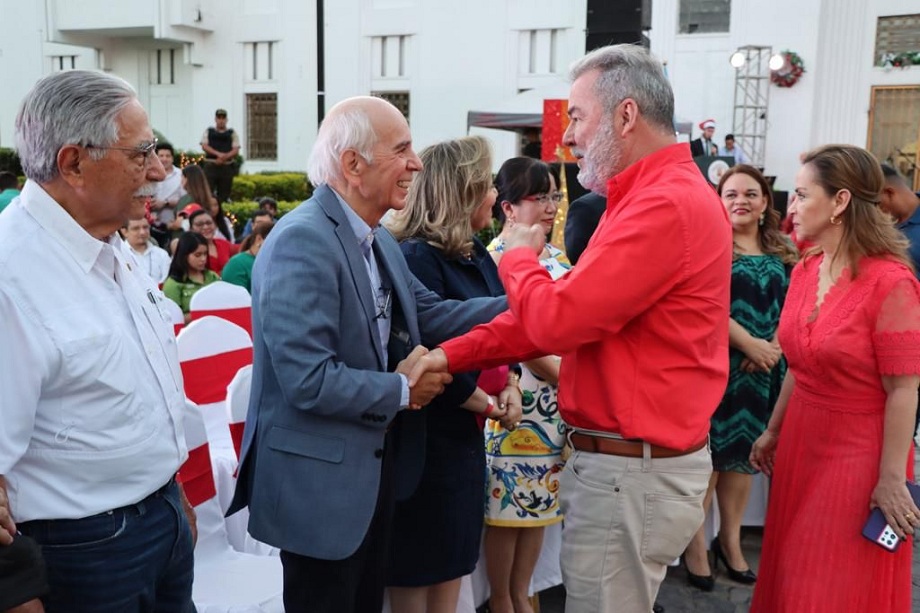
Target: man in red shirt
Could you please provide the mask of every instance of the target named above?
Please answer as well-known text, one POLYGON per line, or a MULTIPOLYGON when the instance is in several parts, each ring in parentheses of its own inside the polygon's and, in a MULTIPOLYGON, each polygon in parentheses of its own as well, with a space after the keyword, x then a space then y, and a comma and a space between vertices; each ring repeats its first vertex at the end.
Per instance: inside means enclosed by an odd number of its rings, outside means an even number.
POLYGON ((702 502, 712 470, 707 441, 710 418, 723 395, 727 380, 731 229, 724 207, 693 163, 687 144, 677 144, 672 125, 674 95, 658 61, 639 46, 617 45, 593 51, 573 66, 569 110, 571 121, 563 140, 578 159, 580 184, 607 197, 607 209, 574 270, 554 283, 536 259, 546 238, 539 226, 514 228, 499 269, 511 309, 491 322, 442 345, 420 361, 415 371, 448 369, 456 373, 554 353, 562 356, 559 402, 575 450, 564 471, 560 491, 567 524, 563 533, 562 565, 567 597, 567 612, 650 611, 668 564, 679 556, 703 520, 702 502))

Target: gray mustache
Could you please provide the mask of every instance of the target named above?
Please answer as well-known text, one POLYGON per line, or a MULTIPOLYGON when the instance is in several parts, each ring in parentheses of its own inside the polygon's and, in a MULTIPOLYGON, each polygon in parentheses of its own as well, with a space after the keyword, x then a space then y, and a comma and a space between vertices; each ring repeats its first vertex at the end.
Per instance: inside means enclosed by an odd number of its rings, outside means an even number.
POLYGON ((154 184, 148 183, 137 190, 134 194, 134 198, 139 198, 152 197, 156 195, 156 188, 154 184))

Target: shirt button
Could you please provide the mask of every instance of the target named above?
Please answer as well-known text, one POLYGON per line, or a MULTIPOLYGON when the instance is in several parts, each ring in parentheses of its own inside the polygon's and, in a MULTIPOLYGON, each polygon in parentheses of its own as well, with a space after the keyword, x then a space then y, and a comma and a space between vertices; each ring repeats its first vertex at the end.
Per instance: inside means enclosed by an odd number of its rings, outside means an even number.
POLYGON ((375 458, 382 458, 382 457, 384 453, 383 449, 376 449, 374 453, 375 458))

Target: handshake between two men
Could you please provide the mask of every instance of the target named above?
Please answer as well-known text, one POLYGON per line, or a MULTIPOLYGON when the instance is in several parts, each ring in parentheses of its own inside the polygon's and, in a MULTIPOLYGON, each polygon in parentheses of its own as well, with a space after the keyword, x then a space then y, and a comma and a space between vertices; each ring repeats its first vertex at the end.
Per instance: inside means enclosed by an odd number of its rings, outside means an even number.
MULTIPOLYGON (((407 357, 399 362, 395 371, 407 377, 410 391, 409 409, 418 410, 430 403, 432 399, 442 393, 447 385, 453 381, 453 377, 448 371, 447 357, 441 349, 437 348, 431 351, 421 345, 417 345, 407 357)), ((519 387, 508 385, 497 395, 497 403, 494 407, 488 395, 484 410, 473 409, 475 393, 463 406, 500 422, 503 428, 512 432, 518 425, 522 416, 522 399, 519 387)))

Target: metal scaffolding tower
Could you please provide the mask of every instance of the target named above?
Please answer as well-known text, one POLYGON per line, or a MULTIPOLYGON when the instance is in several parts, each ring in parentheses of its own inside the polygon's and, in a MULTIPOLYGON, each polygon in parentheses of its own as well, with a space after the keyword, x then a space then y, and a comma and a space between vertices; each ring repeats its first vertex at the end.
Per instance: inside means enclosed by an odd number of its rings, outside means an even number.
POLYGON ((751 164, 762 169, 764 167, 770 75, 769 61, 772 54, 772 48, 767 46, 745 46, 739 48, 732 61, 736 69, 734 101, 733 132, 736 142, 751 160, 751 164), (743 64, 739 58, 744 58, 743 64))

